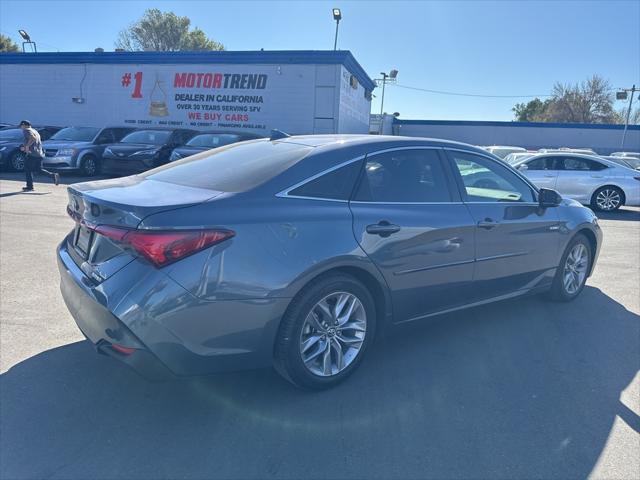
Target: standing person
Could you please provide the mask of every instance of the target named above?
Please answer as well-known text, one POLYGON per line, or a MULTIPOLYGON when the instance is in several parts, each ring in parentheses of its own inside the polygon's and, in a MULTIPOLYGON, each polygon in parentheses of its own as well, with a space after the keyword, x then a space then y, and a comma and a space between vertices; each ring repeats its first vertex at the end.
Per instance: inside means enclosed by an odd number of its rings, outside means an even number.
POLYGON ((26 153, 25 165, 26 185, 22 190, 25 191, 34 191, 33 180, 33 174, 40 172, 45 174, 53 178, 55 185, 59 185, 59 174, 50 172, 41 168, 41 163, 44 156, 40 135, 32 126, 28 120, 22 120, 19 125, 23 131, 24 137, 24 143, 20 150, 26 153))

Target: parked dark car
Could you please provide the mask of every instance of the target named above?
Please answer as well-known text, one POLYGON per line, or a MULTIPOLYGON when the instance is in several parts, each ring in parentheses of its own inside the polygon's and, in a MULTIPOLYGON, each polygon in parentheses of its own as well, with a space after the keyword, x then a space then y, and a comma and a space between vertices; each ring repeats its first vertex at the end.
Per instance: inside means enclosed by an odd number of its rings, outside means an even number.
POLYGON ((263 138, 263 136, 257 134, 241 132, 204 132, 198 134, 193 137, 184 145, 173 150, 170 157, 170 161, 174 161, 200 152, 243 141, 263 138))
POLYGON ((16 125, 4 123, 0 123, 0 130, 3 130, 9 128, 16 128, 16 125))
POLYGON ((62 294, 81 331, 100 351, 152 376, 205 374, 226 369, 273 365, 285 378, 304 388, 330 387, 354 372, 377 333, 392 325, 425 319, 435 315, 531 293, 546 292, 555 300, 570 301, 579 295, 596 262, 603 236, 592 211, 550 189, 539 189, 511 167, 478 147, 446 141, 405 137, 321 135, 237 143, 177 161, 134 177, 70 185, 68 212, 78 223, 58 249, 62 294))
MULTIPOLYGON (((0 130, 0 167, 8 168, 14 171, 24 171, 25 154, 20 150, 20 146, 24 144, 24 135, 22 129, 14 127, 6 129, 0 130)), ((60 127, 46 126, 35 126, 34 128, 38 131, 43 141, 50 138, 55 133, 60 130, 60 127)))
POLYGON ((102 165, 102 170, 105 174, 125 176, 140 173, 168 162, 173 149, 184 144, 198 132, 193 130, 185 129, 141 129, 128 134, 119 142, 106 147, 103 154, 102 165))
POLYGON ((83 126, 65 127, 53 135, 50 139, 42 144, 45 151, 45 157, 43 161, 43 167, 52 171, 74 171, 86 176, 93 176, 100 172, 102 155, 106 145, 120 141, 124 136, 132 132, 134 128, 124 127, 109 127, 103 128, 83 126))

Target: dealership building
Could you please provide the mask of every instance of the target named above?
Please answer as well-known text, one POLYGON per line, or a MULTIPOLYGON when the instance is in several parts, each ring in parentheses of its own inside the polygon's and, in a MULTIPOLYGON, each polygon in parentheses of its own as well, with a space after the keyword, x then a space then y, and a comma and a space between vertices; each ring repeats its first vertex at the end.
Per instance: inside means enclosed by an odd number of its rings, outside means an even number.
POLYGON ((273 128, 292 134, 368 133, 371 98, 375 84, 349 51, 250 51, 244 52, 93 52, 0 54, 0 121, 13 124, 26 117, 35 124, 105 126, 166 127, 195 128, 205 130, 240 130, 267 134, 273 128))

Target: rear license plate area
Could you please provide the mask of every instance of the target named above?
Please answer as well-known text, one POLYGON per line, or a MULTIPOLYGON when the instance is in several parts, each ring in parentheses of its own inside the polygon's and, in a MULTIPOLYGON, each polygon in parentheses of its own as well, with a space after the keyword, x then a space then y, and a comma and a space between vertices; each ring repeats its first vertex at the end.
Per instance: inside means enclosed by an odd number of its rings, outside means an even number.
POLYGON ((93 232, 85 226, 81 225, 77 225, 74 243, 74 246, 76 250, 85 260, 88 259, 89 254, 93 237, 93 232))

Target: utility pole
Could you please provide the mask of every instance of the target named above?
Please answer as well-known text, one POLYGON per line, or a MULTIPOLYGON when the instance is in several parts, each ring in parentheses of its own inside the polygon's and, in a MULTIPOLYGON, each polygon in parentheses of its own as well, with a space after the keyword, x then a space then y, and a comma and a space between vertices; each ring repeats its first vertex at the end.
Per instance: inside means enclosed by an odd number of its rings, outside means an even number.
MULTIPOLYGON (((634 94, 636 90, 635 83, 630 90, 631 91, 631 95, 630 97, 628 109, 626 117, 624 130, 621 145, 621 150, 624 150, 624 147, 626 136, 632 105, 634 94)), ((625 90, 625 94, 628 90, 629 91, 628 89, 625 90)))
POLYGON ((382 83, 382 91, 380 113, 380 119, 379 134, 381 135, 383 130, 384 110, 384 103, 385 87, 387 82, 395 82, 398 72, 396 69, 392 69, 389 74, 383 72, 379 73, 382 75, 382 79, 375 79, 378 84, 382 83))

